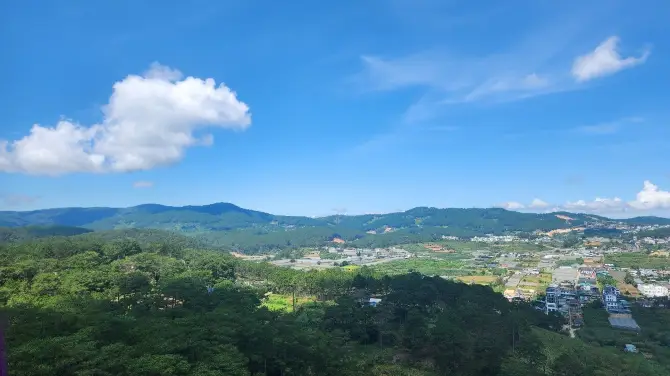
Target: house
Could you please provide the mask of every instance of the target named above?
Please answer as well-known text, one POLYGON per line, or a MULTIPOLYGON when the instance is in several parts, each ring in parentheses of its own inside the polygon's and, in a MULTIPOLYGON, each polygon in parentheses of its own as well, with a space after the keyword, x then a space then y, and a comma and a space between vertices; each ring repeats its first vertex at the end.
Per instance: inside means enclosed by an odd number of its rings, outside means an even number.
POLYGON ((618 297, 620 294, 619 290, 612 286, 608 285, 603 290, 603 302, 607 310, 614 310, 618 309, 619 305, 618 301, 618 297))
POLYGON ((633 353, 637 353, 638 351, 635 345, 631 344, 625 344, 624 348, 624 352, 633 353))
POLYGON ((559 300, 561 293, 560 288, 555 286, 551 286, 546 289, 546 296, 545 305, 546 313, 558 311, 558 306, 559 300))
POLYGON ((373 307, 375 307, 383 300, 376 298, 370 298, 369 301, 369 305, 373 307))
POLYGON ((606 285, 603 290, 603 294, 612 294, 618 296, 622 295, 621 294, 619 289, 613 286, 609 285, 606 285))
POLYGON ((669 290, 667 286, 660 285, 654 284, 638 284, 637 287, 641 294, 647 297, 663 297, 668 296, 669 290))

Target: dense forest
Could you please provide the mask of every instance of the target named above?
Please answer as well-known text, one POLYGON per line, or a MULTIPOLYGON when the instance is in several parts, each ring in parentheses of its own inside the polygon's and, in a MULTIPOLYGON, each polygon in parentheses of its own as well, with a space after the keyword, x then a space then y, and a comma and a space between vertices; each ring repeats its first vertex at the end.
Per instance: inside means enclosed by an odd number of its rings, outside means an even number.
POLYGON ((159 240, 156 232, 151 236, 89 234, 72 237, 55 237, 0 245, 0 302, 7 326, 6 335, 10 375, 401 375, 659 375, 668 371, 641 357, 630 357, 590 347, 558 333, 563 323, 561 317, 545 315, 520 302, 511 303, 487 287, 457 283, 413 273, 391 277, 376 274, 364 267, 353 273, 337 268, 324 271, 301 272, 260 263, 244 262, 217 251, 197 250, 179 238, 159 240), (286 311, 272 311, 263 304, 270 292, 295 299, 310 297, 309 302, 286 311), (382 300, 375 308, 366 303, 371 296, 382 300), (559 348, 553 346, 559 336, 565 345, 559 348))

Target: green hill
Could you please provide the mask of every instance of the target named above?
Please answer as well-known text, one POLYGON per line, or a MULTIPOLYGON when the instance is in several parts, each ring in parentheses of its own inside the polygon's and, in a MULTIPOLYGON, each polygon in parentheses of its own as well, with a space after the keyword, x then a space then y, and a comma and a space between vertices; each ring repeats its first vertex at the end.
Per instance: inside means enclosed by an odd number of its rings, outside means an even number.
POLYGON ((599 216, 564 212, 544 214, 523 213, 497 208, 450 208, 444 209, 419 207, 402 212, 374 215, 338 215, 319 218, 276 215, 242 208, 229 203, 217 203, 212 205, 174 207, 155 204, 148 204, 127 208, 71 208, 49 209, 26 212, 0 212, 0 226, 11 227, 34 226, 74 226, 92 230, 145 229, 165 230, 197 237, 212 245, 248 251, 258 251, 289 247, 321 245, 337 238, 362 246, 383 246, 420 241, 431 241, 447 236, 469 237, 488 234, 505 234, 519 232, 545 231, 590 224, 622 222, 639 224, 666 223, 670 219, 651 217, 643 217, 624 220, 614 220, 599 216))
POLYGON ((83 228, 58 225, 49 225, 47 226, 30 226, 14 228, 6 227, 0 227, 0 242, 13 242, 56 236, 70 236, 83 234, 92 232, 92 230, 83 228))

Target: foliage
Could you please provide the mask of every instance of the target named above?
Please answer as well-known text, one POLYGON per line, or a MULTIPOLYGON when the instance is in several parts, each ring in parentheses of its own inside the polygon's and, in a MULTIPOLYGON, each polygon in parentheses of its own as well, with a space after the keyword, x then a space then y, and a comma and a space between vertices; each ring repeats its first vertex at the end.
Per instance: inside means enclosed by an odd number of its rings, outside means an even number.
POLYGON ((584 259, 580 257, 578 257, 578 258, 570 260, 560 260, 556 262, 556 266, 561 267, 559 266, 564 266, 581 265, 584 263, 584 259))
POLYGON ((670 227, 664 227, 660 228, 651 230, 641 231, 636 235, 641 238, 647 237, 656 238, 670 238, 670 227))
POLYGON ((389 262, 376 265, 372 268, 382 274, 387 274, 391 275, 400 274, 404 274, 408 272, 416 272, 432 276, 451 275, 467 275, 468 270, 463 270, 467 264, 463 261, 420 259, 413 258, 389 262))
POLYGON ((605 263, 613 264, 617 267, 623 268, 650 269, 658 269, 663 270, 670 269, 670 262, 667 257, 659 256, 653 256, 640 252, 632 252, 628 253, 618 253, 605 255, 605 263))
POLYGON ((54 236, 69 236, 83 234, 91 232, 91 230, 77 227, 54 225, 50 225, 48 226, 29 226, 16 228, 0 227, 0 243, 7 242, 12 242, 23 241, 54 236))
MULTIPOLYGON (((102 241, 93 234, 0 245, 0 305, 10 322, 6 333, 10 374, 14 375, 224 375, 243 376, 324 375, 361 376, 365 375, 454 376, 592 374, 603 374, 610 358, 583 359, 587 351, 554 359, 545 354, 545 346, 537 328, 558 332, 564 323, 560 316, 546 315, 521 302, 511 303, 487 286, 469 285, 416 273, 388 276, 363 266, 348 272, 341 268, 304 272, 236 259, 222 252, 191 249, 177 237, 174 244, 134 239, 118 231, 119 238, 102 241), (366 303, 371 296, 382 298, 375 308, 366 303)), ((626 375, 661 375, 643 360, 626 370, 626 375)))

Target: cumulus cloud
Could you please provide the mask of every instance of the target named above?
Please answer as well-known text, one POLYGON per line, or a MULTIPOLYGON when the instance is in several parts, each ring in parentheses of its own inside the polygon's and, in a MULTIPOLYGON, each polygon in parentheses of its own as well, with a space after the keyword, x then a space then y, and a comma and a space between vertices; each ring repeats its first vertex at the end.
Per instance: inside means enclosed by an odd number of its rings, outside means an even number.
POLYGON ((515 210, 524 209, 525 207, 526 206, 518 202, 512 201, 508 202, 506 202, 495 205, 495 207, 497 207, 509 210, 515 210))
POLYGON ((221 128, 237 130, 244 130, 251 124, 251 117, 248 106, 237 99, 236 94, 223 84, 217 85, 214 79, 186 78, 177 70, 155 63, 142 75, 131 75, 113 85, 113 91, 108 103, 103 109, 104 118, 101 123, 88 126, 79 124, 71 120, 61 120, 54 126, 34 125, 26 137, 12 142, 0 140, 0 172, 21 173, 40 175, 58 175, 78 172, 101 173, 146 170, 175 163, 182 159, 187 148, 212 143, 211 134, 200 138, 195 135, 196 131, 207 128, 221 128))
POLYGON ((150 188, 154 186, 154 183, 150 181, 138 181, 133 183, 133 187, 136 188, 150 188))
POLYGON ((569 201, 561 205, 553 205, 536 198, 528 205, 517 202, 508 202, 496 206, 511 210, 519 210, 526 209, 530 211, 552 212, 559 211, 566 211, 590 213, 616 213, 670 209, 670 191, 664 191, 650 181, 645 181, 642 190, 638 192, 634 200, 626 201, 618 197, 610 198, 604 198, 598 197, 593 200, 585 200, 569 201))
POLYGON ((670 192, 661 190, 658 186, 649 181, 645 181, 643 188, 637 195, 635 200, 629 203, 630 206, 636 209, 642 210, 659 209, 670 209, 670 192))
POLYGON ((631 56, 623 58, 617 50, 619 39, 617 36, 612 36, 603 42, 590 53, 577 57, 574 61, 572 68, 572 76, 579 82, 583 82, 600 77, 613 74, 621 70, 635 66, 644 63, 649 56, 650 52, 646 50, 638 57, 631 56))
POLYGON ((535 198, 531 203, 529 206, 531 208, 538 209, 542 209, 546 208, 551 205, 546 202, 538 198, 535 198))

